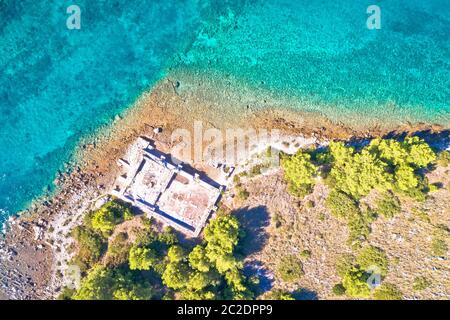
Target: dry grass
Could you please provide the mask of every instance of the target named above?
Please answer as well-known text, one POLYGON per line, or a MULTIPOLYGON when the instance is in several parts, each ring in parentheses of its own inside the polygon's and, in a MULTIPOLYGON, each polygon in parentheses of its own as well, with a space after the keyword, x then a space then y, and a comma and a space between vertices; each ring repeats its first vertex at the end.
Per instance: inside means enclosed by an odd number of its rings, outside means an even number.
MULTIPOLYGON (((293 292, 303 289, 310 293, 305 298, 329 299, 337 297, 332 294, 332 287, 341 281, 335 270, 336 260, 345 253, 355 253, 347 244, 348 233, 346 224, 331 216, 323 203, 329 191, 320 181, 315 187, 313 193, 302 199, 295 199, 287 193, 282 177, 282 173, 278 171, 267 176, 261 176, 242 180, 242 185, 251 193, 246 201, 230 201, 228 205, 234 208, 250 234, 254 249, 249 251, 246 260, 249 264, 258 265, 275 289, 281 289, 293 292), (277 263, 288 255, 298 255, 303 264, 304 276, 295 283, 286 283, 276 277, 277 263), (246 227, 258 210, 266 213, 260 217, 266 222, 252 222, 260 228, 250 228, 246 227), (309 258, 301 254, 305 250, 309 250, 311 254, 309 258)), ((438 225, 450 226, 449 203, 449 189, 443 188, 433 194, 423 203, 414 202, 409 199, 402 198, 402 212, 390 220, 380 216, 372 225, 372 231, 367 242, 384 250, 389 258, 389 272, 384 281, 396 284, 406 299, 449 299, 450 283, 448 268, 448 257, 434 257, 431 252, 432 235, 438 225), (424 275, 431 283, 429 287, 421 291, 413 290, 414 278, 424 275), (421 210, 429 219, 417 216, 416 210, 421 210)), ((431 182, 441 182, 445 187, 450 181, 449 168, 438 168, 428 176, 431 182)))

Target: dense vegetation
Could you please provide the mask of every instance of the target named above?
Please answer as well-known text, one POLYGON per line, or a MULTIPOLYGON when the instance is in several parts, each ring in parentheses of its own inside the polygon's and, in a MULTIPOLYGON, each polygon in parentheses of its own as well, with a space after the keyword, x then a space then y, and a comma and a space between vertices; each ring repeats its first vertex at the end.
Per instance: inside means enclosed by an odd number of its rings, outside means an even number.
MULTIPOLYGON (((128 206, 118 201, 110 201, 97 210, 86 214, 83 224, 74 229, 72 235, 76 241, 73 263, 79 266, 82 273, 81 286, 76 290, 64 289, 60 297, 64 299, 133 299, 137 300, 154 299, 252 299, 256 297, 255 280, 244 276, 242 258, 238 251, 243 232, 236 217, 228 213, 220 212, 204 230, 203 240, 195 245, 186 241, 180 241, 177 234, 170 228, 162 230, 157 223, 142 216, 135 217, 128 206), (133 226, 128 228, 117 227, 132 219, 133 226)), ((349 234, 349 244, 354 249, 355 255, 345 255, 337 262, 336 269, 341 281, 332 288, 333 294, 356 298, 391 299, 402 299, 402 294, 395 285, 384 282, 389 269, 388 257, 381 249, 368 244, 372 223, 376 218, 391 219, 401 214, 404 198, 422 202, 435 187, 427 182, 424 173, 433 164, 448 164, 450 158, 448 152, 435 153, 424 141, 416 137, 409 137, 400 142, 390 139, 375 139, 365 146, 358 149, 340 142, 332 142, 327 148, 321 149, 302 150, 291 156, 283 155, 281 161, 289 192, 300 198, 311 192, 317 180, 322 179, 329 188, 325 204, 332 216, 346 222, 349 234), (371 288, 369 279, 375 274, 380 275, 381 285, 371 288), (370 195, 374 201, 369 205, 365 199, 370 195)), ((285 284, 294 284, 304 275, 302 259, 311 258, 310 250, 304 250, 296 256, 288 252, 275 264, 275 276, 285 284)), ((446 239, 449 230, 444 226, 436 226, 430 249, 434 256, 445 256, 448 250, 446 239)), ((293 300, 293 295, 279 288, 267 293, 266 299, 293 300)), ((251 196, 240 181, 240 176, 235 176, 236 194, 242 202, 251 196)), ((430 280, 418 276, 410 286, 416 291, 425 290, 430 284, 430 280)), ((261 173, 261 166, 256 166, 247 173, 250 178, 261 173)), ((275 227, 280 226, 274 214, 275 227)))
POLYGON ((133 299, 138 300, 159 298, 170 299, 174 298, 191 299, 251 299, 254 295, 250 288, 251 283, 242 273, 242 263, 234 251, 242 235, 238 220, 230 214, 221 213, 204 229, 204 241, 196 246, 181 243, 171 228, 161 232, 152 221, 144 217, 135 217, 140 220, 139 227, 134 227, 129 233, 123 232, 114 233, 116 225, 133 217, 130 209, 117 201, 112 201, 93 212, 86 215, 83 225, 75 229, 74 234, 77 244, 77 252, 74 260, 81 268, 83 275, 80 287, 76 291, 64 290, 61 298, 82 299, 133 299), (129 241, 129 237, 133 237, 133 241, 129 241))
POLYGON ((315 177, 319 168, 311 162, 311 156, 307 153, 303 152, 299 152, 291 157, 282 158, 282 165, 284 169, 286 181, 288 182, 289 190, 292 193, 301 196, 311 192, 315 177))
MULTIPOLYGON (((390 139, 374 139, 361 147, 356 147, 339 142, 332 142, 325 148, 302 150, 291 156, 283 154, 281 162, 289 192, 298 197, 302 197, 311 192, 316 182, 320 179, 330 188, 325 203, 332 216, 347 223, 349 235, 348 244, 356 251, 355 255, 344 255, 338 262, 335 268, 342 281, 331 289, 336 296, 343 295, 355 298, 368 298, 388 300, 402 298, 402 294, 395 285, 383 282, 388 272, 388 257, 381 249, 368 245, 372 222, 379 217, 391 219, 401 214, 403 201, 419 204, 427 198, 429 193, 435 191, 439 187, 428 182, 425 174, 436 166, 448 166, 450 162, 450 154, 447 150, 436 154, 426 142, 418 137, 407 137, 401 141, 390 139), (371 287, 370 283, 374 274, 379 274, 381 285, 371 287)), ((432 255, 442 257, 448 252, 447 240, 449 231, 446 226, 438 225, 431 237, 430 251, 432 255)), ((431 281, 424 277, 417 277, 411 285, 414 291, 424 290, 431 285, 431 281)), ((423 221, 430 222, 427 214, 414 207, 411 212, 423 221)))
POLYGON ((374 139, 367 145, 358 149, 352 146, 348 146, 341 142, 331 142, 328 147, 323 149, 301 150, 293 156, 283 156, 282 165, 289 191, 297 196, 303 196, 311 191, 317 176, 321 176, 331 190, 326 200, 326 204, 332 214, 347 223, 349 230, 349 243, 356 248, 360 248, 362 244, 368 237, 370 233, 370 225, 378 215, 388 218, 392 218, 401 212, 401 203, 398 196, 408 197, 420 201, 424 200, 428 192, 435 190, 436 186, 430 185, 424 176, 424 170, 436 161, 443 163, 447 161, 448 157, 447 152, 440 153, 438 157, 426 142, 417 137, 407 137, 402 142, 392 139, 374 139), (372 192, 376 192, 378 199, 373 207, 362 205, 361 200, 372 192))

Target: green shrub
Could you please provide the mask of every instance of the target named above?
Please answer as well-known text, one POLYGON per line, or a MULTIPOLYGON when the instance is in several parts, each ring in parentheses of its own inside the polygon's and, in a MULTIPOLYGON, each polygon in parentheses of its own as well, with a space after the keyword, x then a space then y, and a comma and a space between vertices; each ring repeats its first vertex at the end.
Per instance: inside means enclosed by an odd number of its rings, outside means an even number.
POLYGON ((307 153, 300 150, 295 155, 289 156, 283 158, 281 163, 284 173, 284 178, 288 184, 288 188, 289 192, 296 196, 302 197, 311 192, 314 184, 314 177, 317 175, 318 169, 311 161, 311 156, 307 153))
POLYGON ((131 219, 133 215, 128 207, 123 204, 116 201, 110 201, 97 210, 92 213, 91 218, 91 224, 93 229, 98 230, 102 232, 109 233, 114 229, 116 225, 121 223, 126 220, 131 219))
POLYGON ((106 247, 106 240, 100 235, 94 231, 83 226, 77 226, 72 230, 72 235, 76 241, 78 246, 78 250, 74 258, 73 262, 79 266, 82 271, 85 271, 98 262, 100 258, 106 247))
POLYGON ((344 254, 336 260, 336 271, 337 273, 341 278, 344 277, 347 272, 350 271, 355 263, 355 257, 351 254, 344 254))
POLYGON ((443 239, 438 237, 434 237, 432 240, 432 254, 436 256, 444 256, 447 254, 448 248, 446 241, 443 239))
POLYGON ((311 209, 309 208, 313 208, 315 204, 314 201, 310 200, 309 200, 305 203, 305 207, 311 209))
POLYGON ((262 170, 264 166, 260 164, 253 166, 249 171, 249 177, 254 177, 261 174, 262 170))
POLYGON ((355 200, 354 201, 351 197, 344 193, 336 190, 332 190, 328 196, 325 202, 326 207, 330 210, 332 215, 336 217, 346 219, 350 216, 358 215, 360 214, 360 210, 355 200))
POLYGON ((438 256, 444 256, 446 255, 448 251, 448 247, 446 239, 448 239, 448 230, 446 226, 440 225, 435 230, 433 234, 431 246, 432 252, 433 255, 438 256))
POLYGON ((127 262, 128 260, 128 253, 130 248, 130 244, 128 242, 127 244, 128 236, 126 233, 122 232, 117 234, 117 236, 112 240, 108 246, 106 254, 106 260, 108 266, 118 266, 127 262))
POLYGON ((431 281, 427 279, 427 278, 423 276, 419 276, 414 279, 413 286, 413 290, 415 291, 419 291, 424 290, 430 286, 431 285, 431 281))
POLYGON ((367 272, 372 269, 373 266, 379 268, 381 276, 386 276, 388 269, 388 260, 386 255, 383 250, 373 246, 368 246, 361 250, 356 259, 356 263, 359 267, 367 272))
POLYGON ((335 285, 334 285, 332 289, 333 294, 339 296, 341 296, 345 294, 346 293, 346 289, 345 288, 342 284, 343 283, 339 283, 335 285))
POLYGON ((311 256, 311 251, 309 250, 303 250, 300 254, 301 257, 307 259, 309 259, 311 256))
POLYGON ((367 282, 369 275, 365 271, 355 267, 352 267, 344 276, 342 279, 342 284, 345 289, 346 294, 351 297, 358 298, 366 298, 370 296, 370 288, 367 282))
POLYGON ((402 300, 403 295, 395 285, 387 283, 383 283, 373 291, 373 298, 376 300, 402 300))
POLYGON ((365 241, 369 237, 371 229, 371 224, 374 219, 374 215, 369 210, 365 212, 361 212, 358 214, 352 213, 354 214, 349 215, 348 220, 349 237, 348 241, 351 246, 355 248, 359 248, 361 246, 361 242, 365 241))
POLYGON ((154 294, 154 290, 151 285, 146 280, 139 277, 136 277, 131 273, 121 269, 105 268, 101 266, 97 266, 90 270, 88 274, 81 282, 80 288, 77 291, 73 296, 73 300, 148 300, 152 298, 154 294))
POLYGON ((412 211, 413 214, 418 217, 421 221, 429 223, 431 222, 431 220, 427 213, 423 210, 417 208, 413 208, 412 211))
POLYGON ((271 219, 272 224, 277 228, 281 227, 282 223, 282 219, 280 215, 276 213, 274 214, 273 215, 271 219))
POLYGON ((58 295, 57 300, 71 300, 76 291, 75 289, 71 289, 71 288, 64 287, 60 294, 58 295))
POLYGON ((289 255, 291 256, 286 256, 282 258, 277 267, 277 274, 283 281, 288 282, 294 282, 300 279, 304 275, 302 262, 296 257, 293 255, 289 255))
POLYGON ((398 198, 392 193, 388 192, 384 194, 382 198, 378 199, 376 203, 377 208, 376 212, 380 214, 387 218, 391 218, 400 213, 401 209, 400 202, 398 198))
POLYGON ((267 299, 270 300, 295 300, 295 298, 290 293, 277 289, 279 290, 274 290, 270 292, 267 296, 267 299))
POLYGON ((450 163, 450 152, 446 150, 439 153, 437 159, 437 164, 442 167, 447 167, 450 163))
POLYGON ((237 195, 240 200, 247 200, 249 198, 250 194, 247 190, 240 188, 239 187, 237 195))

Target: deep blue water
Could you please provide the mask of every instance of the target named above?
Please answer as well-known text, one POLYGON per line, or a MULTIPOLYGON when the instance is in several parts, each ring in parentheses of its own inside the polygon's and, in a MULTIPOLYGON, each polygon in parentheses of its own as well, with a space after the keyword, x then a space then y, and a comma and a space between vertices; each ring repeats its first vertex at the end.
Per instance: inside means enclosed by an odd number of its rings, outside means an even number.
POLYGON ((316 0, 230 0, 226 1, 196 0, 86 1, 0 0, 0 212, 6 215, 25 208, 31 199, 50 189, 56 173, 69 158, 81 137, 108 123, 165 74, 166 66, 190 68, 208 73, 230 74, 247 82, 293 97, 310 99, 314 105, 333 105, 332 110, 322 110, 328 115, 356 112, 370 115, 384 111, 379 109, 387 104, 424 122, 449 123, 450 81, 450 6, 448 0, 356 0, 338 1, 316 0), (372 3, 381 7, 382 26, 381 30, 367 30, 366 25, 366 9, 372 3), (80 30, 67 30, 66 25, 66 7, 75 3, 82 9, 80 30))

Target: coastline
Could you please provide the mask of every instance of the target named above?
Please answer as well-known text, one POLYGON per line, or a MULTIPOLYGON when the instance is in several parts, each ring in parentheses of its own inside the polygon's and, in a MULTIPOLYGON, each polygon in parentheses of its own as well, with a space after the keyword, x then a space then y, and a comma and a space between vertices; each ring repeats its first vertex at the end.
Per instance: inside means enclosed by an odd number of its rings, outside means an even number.
MULTIPOLYGON (((0 280, 4 281, 6 275, 5 287, 0 287, 0 292, 12 299, 25 298, 30 299, 55 297, 61 285, 60 269, 64 267, 64 260, 70 259, 70 242, 69 235, 71 228, 81 222, 82 214, 92 206, 111 186, 117 174, 117 161, 136 138, 143 135, 154 139, 157 148, 167 153, 173 145, 170 138, 171 132, 178 128, 192 130, 194 121, 201 120, 205 128, 217 128, 221 130, 232 128, 279 129, 283 136, 313 138, 317 143, 333 139, 343 140, 383 136, 390 133, 439 132, 448 129, 441 126, 422 124, 376 124, 371 127, 351 127, 342 123, 335 123, 322 115, 312 112, 299 112, 279 107, 280 103, 274 103, 263 98, 263 109, 249 104, 242 96, 236 96, 223 88, 223 83, 203 83, 201 77, 184 78, 177 72, 170 74, 158 83, 151 92, 144 93, 138 101, 108 127, 99 129, 97 134, 87 137, 79 145, 75 153, 74 167, 57 178, 55 183, 58 187, 53 197, 37 199, 28 210, 22 212, 18 218, 11 219, 8 231, 0 247, 4 252, 4 259, 0 261, 0 280), (162 128, 162 133, 154 134, 154 128, 162 128), (216 86, 214 93, 209 89, 216 86)), ((253 97, 252 100, 257 104, 257 98, 253 97)))

